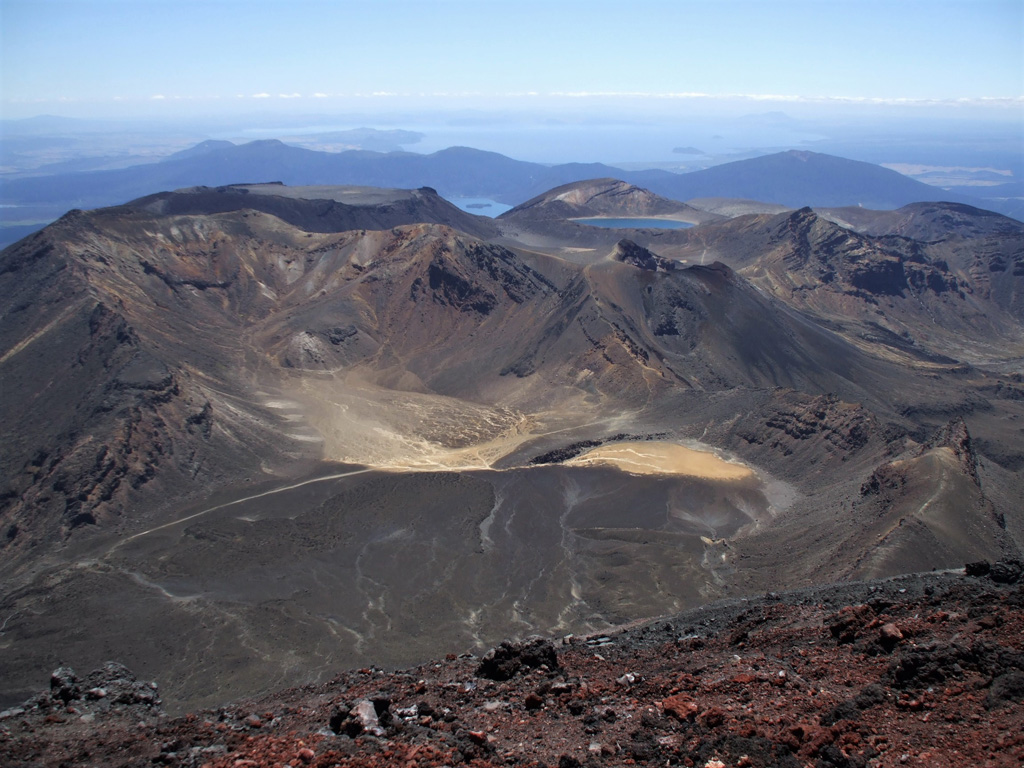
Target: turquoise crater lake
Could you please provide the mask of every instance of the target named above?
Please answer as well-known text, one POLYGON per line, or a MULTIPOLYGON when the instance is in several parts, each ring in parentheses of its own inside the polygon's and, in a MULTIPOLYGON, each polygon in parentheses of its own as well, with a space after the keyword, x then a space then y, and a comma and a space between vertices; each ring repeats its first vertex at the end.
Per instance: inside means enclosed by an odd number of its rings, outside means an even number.
POLYGON ((576 222, 587 225, 605 228, 626 229, 654 228, 665 229, 678 229, 691 228, 693 224, 681 221, 659 218, 617 218, 595 217, 572 219, 576 222))

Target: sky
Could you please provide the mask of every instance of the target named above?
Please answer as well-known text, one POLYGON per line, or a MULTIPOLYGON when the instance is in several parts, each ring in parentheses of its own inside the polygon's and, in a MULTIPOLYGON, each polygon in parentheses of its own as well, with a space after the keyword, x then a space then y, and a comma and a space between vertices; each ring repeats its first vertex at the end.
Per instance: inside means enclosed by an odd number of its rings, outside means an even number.
POLYGON ((655 111, 687 106, 791 108, 798 105, 952 109, 966 115, 993 114, 1019 119, 1024 111, 1024 0, 703 0, 613 0, 513 0, 287 0, 0 0, 0 116, 13 119, 45 114, 98 118, 222 114, 248 110, 323 113, 339 110, 440 109, 505 109, 576 110, 628 101, 655 111))

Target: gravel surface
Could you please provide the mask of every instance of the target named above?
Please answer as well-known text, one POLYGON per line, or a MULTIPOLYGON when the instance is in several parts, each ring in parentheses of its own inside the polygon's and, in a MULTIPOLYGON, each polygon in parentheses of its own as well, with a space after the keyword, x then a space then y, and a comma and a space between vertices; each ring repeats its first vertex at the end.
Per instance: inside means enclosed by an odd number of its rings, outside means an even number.
POLYGON ((125 667, 112 663, 80 679, 66 667, 54 672, 50 690, 0 715, 0 761, 6 766, 208 766, 212 768, 428 766, 596 766, 651 765, 853 768, 861 766, 1019 766, 1024 763, 1024 591, 1020 563, 1012 561, 949 572, 824 587, 725 602, 597 636, 507 641, 482 658, 455 657, 396 673, 371 668, 348 672, 324 685, 294 689, 172 719, 162 713, 155 684, 137 681, 125 667))

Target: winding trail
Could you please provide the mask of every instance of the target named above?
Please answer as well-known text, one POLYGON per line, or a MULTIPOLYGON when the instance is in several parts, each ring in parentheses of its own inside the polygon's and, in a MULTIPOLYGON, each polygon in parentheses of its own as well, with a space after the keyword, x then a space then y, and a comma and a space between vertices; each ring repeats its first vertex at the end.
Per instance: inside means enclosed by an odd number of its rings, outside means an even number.
POLYGON ((310 479, 266 491, 213 506, 193 514, 152 528, 132 535, 118 542, 108 553, 108 555, 121 546, 143 536, 187 522, 218 510, 238 504, 296 489, 311 484, 339 479, 376 471, 382 471, 378 468, 368 468, 342 473, 338 473, 310 479))
POLYGON ((86 303, 83 301, 79 301, 66 308, 65 311, 52 320, 45 326, 16 344, 0 357, 0 364, 6 363, 11 358, 67 320, 86 303))
MULTIPOLYGON (((107 552, 107 557, 125 544, 150 534, 176 526, 228 507, 300 488, 312 484, 346 478, 372 472, 391 471, 398 469, 423 471, 424 467, 387 467, 375 466, 362 469, 316 477, 272 489, 212 506, 192 514, 131 535, 115 543, 107 552)), ((530 436, 535 438, 579 429, 583 426, 590 426, 610 422, 622 416, 600 419, 585 425, 578 425, 530 436)), ((479 466, 452 467, 444 466, 447 471, 468 471, 485 469, 479 466)), ((693 449, 681 449, 694 453, 693 449)), ((486 535, 485 531, 481 531, 482 535, 486 535)))

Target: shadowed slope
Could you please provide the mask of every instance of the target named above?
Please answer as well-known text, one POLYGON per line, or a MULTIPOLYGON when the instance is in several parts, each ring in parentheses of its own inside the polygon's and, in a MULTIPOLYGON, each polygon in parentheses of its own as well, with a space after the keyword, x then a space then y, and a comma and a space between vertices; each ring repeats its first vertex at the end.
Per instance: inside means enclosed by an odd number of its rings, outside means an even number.
POLYGON ((687 245, 673 252, 684 260, 722 258, 753 282, 790 305, 802 309, 875 354, 927 361, 958 360, 981 362, 1019 359, 1024 352, 1020 304, 1024 271, 1014 266, 1023 259, 1019 237, 999 227, 993 235, 926 242, 893 235, 874 237, 843 228, 806 209, 787 214, 742 217, 686 233, 687 245))

